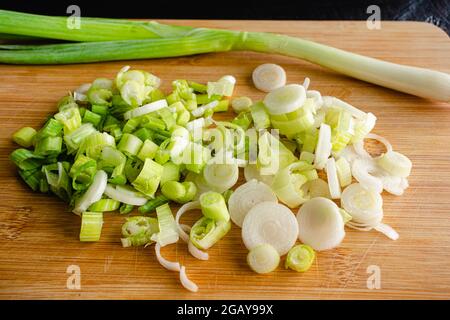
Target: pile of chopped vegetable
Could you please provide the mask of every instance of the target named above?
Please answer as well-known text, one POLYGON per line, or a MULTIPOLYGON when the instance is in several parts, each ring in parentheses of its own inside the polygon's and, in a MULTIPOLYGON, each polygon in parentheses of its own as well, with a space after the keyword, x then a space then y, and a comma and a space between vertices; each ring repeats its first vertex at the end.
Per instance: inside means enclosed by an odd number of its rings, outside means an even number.
POLYGON ((398 236, 394 229, 383 223, 383 190, 400 196, 407 187, 412 165, 407 156, 395 151, 387 140, 371 132, 377 122, 374 114, 364 112, 335 97, 322 96, 320 92, 309 89, 310 80, 306 78, 303 84, 286 84, 286 74, 279 65, 266 64, 254 69, 253 78, 256 87, 269 93, 260 101, 254 102, 248 97, 232 97, 237 79, 229 75, 204 84, 186 80, 172 81, 172 91, 167 94, 160 90, 160 79, 149 72, 124 67, 113 80, 102 78, 81 86, 58 102, 58 111, 38 131, 27 126, 13 134, 14 141, 22 147, 13 151, 10 157, 19 169, 19 174, 32 190, 53 193, 68 203, 81 218, 80 241, 96 241, 100 239, 103 222, 103 212, 118 211, 122 214, 130 214, 136 206, 140 215, 128 217, 122 227, 122 247, 155 245, 156 257, 163 267, 179 273, 182 285, 193 292, 198 290, 197 285, 187 278, 184 265, 164 259, 160 252, 161 247, 184 241, 192 255, 201 260, 209 260, 208 250, 226 235, 234 224, 242 229, 243 242, 249 251, 247 261, 251 269, 258 273, 267 273, 277 269, 282 256, 287 255, 285 267, 300 272, 307 272, 316 257, 315 251, 327 250, 337 247, 345 237, 345 226, 362 231, 376 230, 395 240, 398 236), (364 139, 376 139, 386 146, 386 152, 374 158, 364 147, 364 139), (179 223, 183 214, 192 210, 201 210, 202 216, 191 226, 179 223), (230 105, 237 114, 232 121, 214 121, 214 113, 227 111, 230 105), (236 188, 241 167, 247 182, 236 188), (173 202, 182 205, 174 216, 170 206, 173 202), (146 215, 156 211, 156 218, 146 215), (296 217, 291 211, 299 207, 296 217))

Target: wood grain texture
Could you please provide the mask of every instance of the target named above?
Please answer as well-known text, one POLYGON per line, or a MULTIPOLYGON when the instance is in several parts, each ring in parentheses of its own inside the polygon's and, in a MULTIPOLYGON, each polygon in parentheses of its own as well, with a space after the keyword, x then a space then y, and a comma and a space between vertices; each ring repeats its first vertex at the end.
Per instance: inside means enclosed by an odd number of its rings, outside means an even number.
MULTIPOLYGON (((331 298, 354 299, 433 298, 450 299, 450 105, 425 100, 351 79, 306 62, 284 57, 245 52, 200 55, 181 58, 58 66, 14 66, 0 65, 0 201, 0 299, 44 298, 85 299, 207 299, 212 298, 235 299, 327 299, 331 298), (240 237, 240 229, 234 226, 225 239, 211 249, 209 262, 199 261, 190 256, 184 244, 162 249, 165 256, 186 265, 188 276, 199 285, 200 291, 194 294, 182 289, 175 273, 163 269, 157 262, 152 248, 122 248, 120 242, 120 228, 124 218, 116 214, 106 214, 101 242, 89 244, 78 242, 80 219, 69 212, 67 206, 51 195, 33 194, 22 182, 7 157, 15 147, 10 138, 14 131, 25 125, 40 127, 47 116, 54 113, 57 100, 69 90, 98 77, 113 77, 124 64, 153 72, 163 79, 163 89, 168 90, 172 79, 185 78, 205 82, 226 74, 234 74, 238 81, 236 94, 260 99, 263 95, 251 86, 250 73, 257 65, 267 62, 278 63, 286 69, 289 83, 302 82, 305 76, 311 77, 313 87, 326 95, 334 95, 378 116, 375 132, 388 138, 397 150, 410 157, 414 165, 409 188, 403 197, 384 194, 385 222, 393 226, 400 234, 399 241, 392 241, 378 233, 349 230, 340 248, 318 254, 315 264, 309 272, 301 274, 279 268, 276 272, 263 276, 251 272, 245 262, 246 250, 240 237), (66 289, 67 267, 74 264, 81 267, 81 290, 66 289), (366 268, 377 264, 381 270, 381 290, 368 290, 366 268)), ((176 24, 276 32, 303 37, 355 52, 395 62, 431 68, 450 73, 450 40, 444 32, 428 24, 409 22, 383 22, 381 30, 368 31, 364 22, 222 21, 171 21, 176 24)), ((198 213, 193 212, 186 221, 193 221, 198 213)))

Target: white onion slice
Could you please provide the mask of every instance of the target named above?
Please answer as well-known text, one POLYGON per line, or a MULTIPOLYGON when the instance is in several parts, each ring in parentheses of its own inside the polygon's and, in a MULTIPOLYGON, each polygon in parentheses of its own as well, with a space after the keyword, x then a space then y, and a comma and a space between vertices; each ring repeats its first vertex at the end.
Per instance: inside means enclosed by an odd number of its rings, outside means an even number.
POLYGON ((280 256, 286 254, 295 243, 298 233, 298 224, 291 210, 284 205, 273 202, 262 202, 251 209, 247 214, 242 225, 242 237, 246 248, 250 250, 259 245, 266 243, 272 245, 278 252, 280 256))
POLYGON ((107 184, 107 180, 108 178, 106 172, 102 170, 98 170, 94 176, 93 181, 89 187, 81 197, 76 200, 75 205, 73 212, 77 214, 80 214, 88 209, 90 205, 100 200, 102 196, 105 191, 107 184))
POLYGON ((331 249, 336 247, 341 243, 345 236, 344 223, 338 207, 334 202, 328 199, 319 197, 307 201, 302 205, 297 214, 297 218, 299 229, 299 239, 305 244, 309 245, 314 249, 318 251, 331 249))
POLYGON ((339 199, 341 196, 341 189, 338 177, 337 172, 336 164, 334 158, 329 158, 326 163, 326 169, 328 184, 330 192, 331 198, 334 199, 339 199))
POLYGON ((383 200, 380 194, 371 189, 367 189, 357 182, 348 186, 343 192, 341 198, 341 204, 345 211, 353 217, 349 224, 364 226, 369 226, 373 227, 381 222, 383 218, 383 200))
POLYGON ((331 153, 332 146, 331 141, 331 127, 323 122, 320 127, 317 145, 316 146, 314 164, 315 168, 319 169, 323 169, 325 167, 327 159, 328 159, 331 153))
POLYGON ((371 139, 376 140, 382 143, 385 147, 387 151, 388 152, 392 152, 393 148, 390 142, 385 138, 379 135, 372 133, 370 133, 366 135, 365 139, 371 139))
POLYGON ((353 143, 353 147, 355 152, 359 158, 373 159, 372 158, 371 156, 368 152, 364 147, 364 139, 353 143))
POLYGON ((386 171, 392 175, 404 178, 407 178, 410 174, 412 167, 412 163, 410 159, 401 153, 389 150, 377 159, 378 165, 386 171))
POLYGON ((239 169, 237 163, 233 164, 224 164, 208 163, 203 170, 203 177, 206 183, 215 191, 221 193, 229 189, 235 185, 238 179, 239 175, 239 169))
POLYGON ((399 238, 399 234, 390 226, 386 224, 382 223, 380 223, 374 227, 374 229, 384 234, 389 238, 393 240, 397 240, 399 238))
MULTIPOLYGON (((209 260, 209 254, 199 249, 194 245, 192 243, 189 238, 185 239, 186 238, 181 237, 183 241, 187 242, 188 246, 188 250, 191 254, 191 255, 200 260, 205 260, 203 261, 209 260)), ((185 224, 179 224, 179 227, 186 233, 190 233, 191 227, 185 224)))
POLYGON ((409 186, 408 180, 406 178, 394 176, 386 175, 382 175, 378 177, 381 181, 383 185, 383 189, 390 193, 394 195, 399 196, 403 195, 404 192, 409 186))
POLYGON ((304 103, 306 98, 306 94, 305 90, 302 85, 294 84, 290 84, 274 90, 267 94, 264 99, 264 103, 266 107, 268 112, 273 115, 277 115, 291 112, 296 110, 302 107, 304 103))
POLYGON ((228 203, 228 207, 231 218, 234 223, 240 227, 241 227, 245 217, 250 210, 256 205, 262 202, 278 202, 277 198, 275 194, 271 188, 265 184, 256 180, 252 180, 238 187, 232 194, 229 199, 228 203))
POLYGON ((179 208, 175 217, 175 221, 179 235, 182 240, 187 243, 189 242, 189 234, 186 233, 184 229, 180 224, 180 219, 182 215, 188 211, 198 209, 200 209, 200 202, 198 201, 193 201, 185 204, 179 208))
POLYGON ((367 189, 371 189, 377 192, 377 193, 381 193, 383 189, 383 185, 382 180, 372 174, 373 173, 378 171, 378 167, 373 160, 364 158, 365 159, 358 159, 353 162, 352 167, 352 175, 363 187, 367 189))
POLYGON ((199 249, 194 245, 193 245, 191 241, 188 241, 188 249, 191 254, 191 255, 200 260, 207 261, 205 260, 209 260, 209 254, 199 249))
POLYGON ((244 169, 244 176, 247 182, 254 179, 262 182, 269 186, 271 186, 272 183, 274 179, 274 175, 261 175, 259 169, 258 169, 256 164, 248 164, 244 169))
MULTIPOLYGON (((371 139, 376 140, 383 144, 388 152, 392 152, 393 150, 391 143, 385 138, 376 134, 371 133, 367 134, 363 140, 359 141, 353 143, 354 149, 359 156, 373 158, 365 149, 364 146, 364 139, 371 139)), ((376 157, 377 160, 380 157, 376 157)))
POLYGON ((147 198, 143 197, 136 196, 135 193, 126 190, 121 188, 118 187, 120 186, 114 187, 113 185, 109 184, 108 184, 105 189, 105 195, 114 200, 127 204, 131 205, 140 206, 145 205, 148 200, 147 198))
POLYGON ((161 99, 161 100, 156 101, 131 110, 125 112, 123 116, 125 120, 128 120, 132 118, 140 116, 159 110, 163 108, 168 107, 167 101, 165 99, 161 99))
POLYGON ((263 64, 255 68, 252 74, 252 79, 255 86, 258 89, 265 92, 269 92, 285 85, 286 83, 286 74, 284 70, 281 66, 274 64, 263 64))
POLYGON ((185 267, 183 266, 181 266, 180 273, 180 281, 183 286, 184 287, 188 290, 192 292, 197 292, 199 288, 198 287, 195 283, 188 278, 186 274, 185 267))
POLYGON ((174 262, 166 260, 164 257, 163 258, 160 251, 161 249, 160 243, 156 242, 155 247, 155 251, 158 262, 165 268, 168 270, 178 272, 180 271, 180 266, 179 262, 174 262))

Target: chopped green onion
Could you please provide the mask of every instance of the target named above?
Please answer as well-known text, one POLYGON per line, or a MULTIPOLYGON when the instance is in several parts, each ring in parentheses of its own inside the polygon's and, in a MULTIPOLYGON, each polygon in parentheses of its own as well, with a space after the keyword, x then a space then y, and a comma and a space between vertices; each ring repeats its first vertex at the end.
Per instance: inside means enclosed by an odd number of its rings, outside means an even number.
POLYGON ((258 139, 258 165, 262 175, 271 175, 277 173, 280 169, 284 168, 293 162, 297 160, 293 153, 287 148, 275 137, 268 132, 264 132, 258 139))
POLYGON ((238 114, 238 116, 233 119, 232 122, 233 124, 237 125, 243 129, 246 130, 249 128, 253 120, 251 114, 251 112, 249 112, 245 111, 247 112, 242 112, 238 114))
POLYGON ((230 217, 226 204, 224 197, 219 193, 210 191, 200 195, 200 199, 199 197, 202 212, 204 216, 214 220, 215 221, 229 221, 230 217))
POLYGON ((171 112, 169 108, 165 107, 163 108, 158 110, 157 112, 158 114, 164 122, 165 124, 165 126, 169 131, 173 129, 176 124, 176 119, 174 116, 175 114, 171 112))
POLYGON ((229 189, 225 191, 222 194, 222 195, 224 198, 227 205, 229 204, 229 200, 231 196, 234 192, 233 190, 229 189))
POLYGON ((116 200, 110 199, 101 199, 91 205, 88 210, 91 211, 97 212, 114 211, 120 208, 120 202, 116 200))
POLYGON ((213 95, 230 96, 232 96, 236 80, 234 77, 230 76, 224 76, 216 82, 208 82, 207 85, 207 92, 209 97, 213 95))
MULTIPOLYGON (((82 121, 78 106, 73 106, 75 107, 66 108, 55 115, 54 118, 60 122, 64 125, 64 133, 67 134, 74 131, 76 129, 81 126, 82 121)), ((87 114, 85 113, 84 117, 87 114)), ((86 121, 89 122, 91 121, 86 121)))
POLYGON ((322 169, 325 167, 327 159, 328 159, 331 153, 332 146, 331 141, 331 129, 329 125, 322 123, 320 127, 317 143, 315 151, 315 157, 314 164, 317 169, 322 169))
POLYGON ((162 100, 155 101, 138 108, 133 109, 124 113, 124 119, 127 120, 138 117, 142 116, 149 113, 154 112, 167 107, 168 105, 166 100, 164 99, 160 99, 162 100))
POLYGON ((257 273, 263 274, 272 272, 278 267, 280 260, 280 256, 276 249, 272 245, 268 244, 262 244, 255 247, 250 250, 247 256, 247 262, 251 269, 257 273))
POLYGON ((231 222, 220 221, 216 221, 207 217, 201 217, 192 227, 190 233, 190 240, 194 246, 205 251, 211 247, 227 234, 231 227, 231 222))
POLYGON ((410 175, 412 167, 412 163, 410 159, 404 155, 398 152, 392 151, 388 151, 379 158, 378 161, 379 166, 381 167, 392 175, 404 178, 408 177, 410 175))
POLYGON ((98 105, 94 104, 93 106, 92 104, 91 111, 94 113, 101 116, 106 116, 109 112, 109 107, 106 105, 98 105))
POLYGON ((13 135, 13 141, 23 147, 27 148, 33 145, 33 141, 36 134, 37 133, 35 129, 30 127, 24 127, 16 131, 13 135))
POLYGON ((35 148, 35 151, 34 151, 36 155, 42 155, 46 156, 51 155, 58 155, 62 150, 62 137, 54 137, 50 136, 45 138, 37 140, 35 148))
MULTIPOLYGON (((122 129, 123 133, 131 133, 135 131, 141 123, 141 118, 139 117, 135 118, 133 118, 128 120, 125 124, 122 129)), ((146 117, 142 118, 145 119, 145 118, 146 117)))
POLYGON ((83 117, 83 123, 92 123, 97 128, 102 120, 102 116, 96 113, 86 110, 83 117))
POLYGON ((126 222, 122 226, 122 234, 123 238, 121 240, 123 247, 138 246, 146 245, 152 241, 151 238, 153 235, 159 232, 158 220, 155 218, 139 216, 135 216, 133 217, 126 218, 126 222))
POLYGON ((134 206, 132 205, 123 203, 123 205, 122 203, 119 210, 120 214, 127 214, 131 212, 134 208, 134 206))
POLYGON ((312 247, 313 249, 318 251, 327 250, 337 247, 341 242, 345 236, 344 223, 338 207, 334 202, 328 199, 320 197, 312 198, 302 205, 297 214, 297 218, 299 231, 298 237, 303 243, 312 247))
POLYGON ((311 128, 311 129, 304 133, 302 141, 302 146, 301 150, 307 152, 314 153, 315 150, 317 145, 318 140, 319 132, 316 128, 311 128))
POLYGON ((163 172, 161 178, 160 184, 163 185, 167 182, 170 181, 179 181, 180 179, 180 166, 170 161, 169 161, 163 164, 163 172))
POLYGON ((220 101, 219 101, 216 107, 212 108, 213 112, 224 112, 228 111, 229 106, 230 102, 228 99, 224 99, 220 101))
MULTIPOLYGON (((69 175, 72 179, 72 186, 74 190, 84 190, 88 188, 92 181, 97 169, 97 163, 95 160, 81 154, 75 161, 72 166, 70 170, 69 175)), ((91 210, 94 211, 103 211, 101 210, 91 210)))
POLYGON ((98 159, 102 154, 102 150, 106 147, 115 147, 115 140, 112 136, 105 132, 101 133, 100 132, 96 132, 91 135, 85 138, 84 143, 84 149, 87 156, 94 159, 98 159))
POLYGON ((14 162, 17 167, 22 170, 26 171, 30 170, 34 170, 40 168, 42 165, 44 157, 42 156, 37 155, 33 152, 29 150, 20 148, 15 150, 10 154, 10 158, 12 162, 14 162))
POLYGON ((287 268, 289 268, 298 272, 306 272, 311 266, 315 258, 315 252, 310 246, 306 245, 296 245, 289 251, 286 259, 285 266, 287 268))
POLYGON ((257 246, 263 244, 270 244, 277 250, 280 256, 285 255, 296 242, 298 235, 298 223, 289 208, 281 204, 274 202, 261 202, 252 208, 245 217, 242 226, 242 237, 244 244, 249 251, 257 246))
POLYGON ((302 151, 300 154, 299 160, 307 162, 309 164, 313 164, 314 160, 314 154, 310 152, 306 151, 302 151))
POLYGON ((233 222, 241 228, 245 217, 250 210, 257 204, 263 202, 277 202, 278 200, 274 192, 270 187, 263 183, 253 179, 242 185, 237 188, 234 193, 232 193, 228 202, 228 206, 230 215, 233 222))
POLYGON ((190 87, 196 92, 201 93, 205 93, 207 90, 207 86, 203 84, 192 81, 188 81, 189 87, 190 87))
POLYGON ((349 163, 345 158, 341 157, 336 162, 336 168, 339 181, 341 187, 345 187, 351 184, 352 180, 351 168, 349 163))
POLYGON ((68 153, 71 154, 77 151, 80 147, 86 138, 96 132, 96 130, 91 123, 87 123, 83 124, 78 128, 69 134, 64 135, 64 141, 66 144, 68 149, 68 153))
POLYGON ((150 200, 143 205, 138 208, 139 212, 145 214, 145 213, 149 213, 156 209, 158 207, 164 204, 169 202, 169 199, 163 195, 159 195, 152 199, 150 200))
POLYGON ((42 179, 42 172, 38 170, 26 170, 28 171, 19 170, 19 174, 21 177, 26 183, 33 191, 37 191, 41 186, 41 181, 47 181, 42 179))
POLYGON ((133 132, 133 135, 140 139, 142 141, 146 141, 144 140, 151 139, 153 136, 153 132, 150 130, 146 128, 141 128, 133 132))
POLYGON ((103 212, 83 212, 82 217, 81 228, 79 237, 81 241, 86 242, 90 242, 97 241, 100 239, 103 223, 103 212))
POLYGON ((115 185, 108 184, 105 189, 105 195, 114 200, 121 202, 125 204, 134 205, 144 205, 148 200, 144 196, 144 195, 138 192, 134 189, 127 185, 123 186, 115 185))
POLYGON ((281 66, 274 64, 263 64, 255 68, 252 74, 252 79, 255 86, 258 89, 265 92, 269 92, 279 88, 286 84, 286 74, 284 70, 281 66))
POLYGON ((221 193, 234 186, 238 180, 239 174, 239 169, 237 164, 228 164, 210 163, 205 166, 203 170, 203 176, 205 181, 211 189, 221 193))
POLYGON ((326 161, 326 167, 325 167, 327 175, 327 179, 330 191, 331 198, 334 199, 339 199, 341 196, 341 190, 339 181, 335 162, 335 159, 332 157, 326 161))
POLYGON ((35 137, 35 141, 41 139, 43 139, 49 137, 53 137, 60 136, 64 127, 60 122, 52 118, 46 122, 46 123, 38 132, 35 137))
POLYGON ((133 156, 137 155, 141 148, 143 144, 142 140, 141 140, 137 137, 133 135, 128 133, 124 133, 118 145, 117 144, 117 149, 121 151, 127 155, 128 156, 133 156))
POLYGON ((154 197, 154 195, 159 185, 163 172, 163 168, 161 165, 150 159, 146 159, 140 173, 132 183, 132 184, 137 190, 150 197, 154 197))
POLYGON ((264 104, 260 101, 258 101, 250 107, 250 110, 254 125, 256 130, 266 129, 266 128, 270 127, 270 123, 271 124, 268 112, 267 112, 264 104))
POLYGON ((80 198, 76 199, 74 208, 73 213, 79 214, 87 210, 91 204, 95 203, 96 201, 100 200, 106 188, 107 184, 107 174, 103 170, 99 170, 95 175, 91 184, 87 190, 83 194, 80 198))
POLYGON ((231 105, 234 111, 235 112, 239 114, 239 113, 243 112, 250 111, 250 107, 251 107, 253 103, 251 99, 248 97, 244 97, 233 98, 231 101, 231 105))
POLYGON ((177 242, 179 239, 177 228, 174 217, 170 208, 167 203, 156 208, 157 215, 159 228, 159 233, 154 235, 151 240, 156 240, 160 245, 162 247, 177 242))

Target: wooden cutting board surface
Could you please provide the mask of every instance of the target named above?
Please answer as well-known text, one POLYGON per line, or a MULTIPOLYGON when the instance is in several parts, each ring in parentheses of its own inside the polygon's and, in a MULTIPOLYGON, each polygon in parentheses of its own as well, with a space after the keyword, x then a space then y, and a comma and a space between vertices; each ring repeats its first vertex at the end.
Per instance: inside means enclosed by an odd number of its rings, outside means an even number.
MULTIPOLYGON (((450 105, 417 98, 346 77, 300 60, 278 56, 246 52, 233 52, 167 59, 56 66, 0 66, 0 299, 46 298, 83 299, 236 299, 327 299, 383 299, 450 298, 450 105), (123 216, 106 213, 101 241, 94 243, 80 243, 78 239, 80 219, 69 212, 68 207, 54 196, 32 193, 19 177, 7 157, 15 147, 10 138, 13 132, 23 126, 40 127, 46 117, 54 113, 58 99, 79 85, 93 80, 97 77, 113 77, 124 64, 152 72, 163 79, 163 89, 169 90, 171 79, 189 79, 203 82, 214 80, 225 74, 234 74, 238 80, 235 94, 261 99, 264 95, 253 88, 250 76, 256 65, 268 62, 280 64, 286 69, 289 83, 301 83, 306 75, 311 78, 311 88, 343 99, 364 110, 374 112, 378 118, 375 132, 388 138, 396 150, 410 157, 414 165, 409 188, 402 198, 383 193, 385 221, 399 232, 401 238, 395 242, 374 231, 364 232, 349 230, 341 246, 334 250, 318 253, 316 262, 307 273, 302 274, 279 267, 276 272, 266 275, 258 275, 250 271, 245 260, 247 252, 240 237, 240 229, 234 225, 229 234, 209 251, 210 261, 200 261, 190 256, 182 243, 163 249, 163 255, 170 260, 177 260, 187 267, 187 275, 201 287, 198 293, 190 293, 181 287, 177 274, 163 269, 156 260, 153 248, 122 248, 120 242, 120 227, 124 220, 123 216), (67 268, 72 265, 79 266, 81 273, 81 290, 67 289, 67 268), (367 289, 371 266, 379 266, 381 278, 381 289, 367 289)), ((284 33, 317 41, 344 49, 399 63, 431 68, 450 73, 450 40, 443 31, 429 24, 410 22, 382 22, 382 30, 367 30, 365 22, 221 21, 170 21, 177 24, 284 33)), ((199 213, 193 212, 185 221, 192 223, 199 213)))

